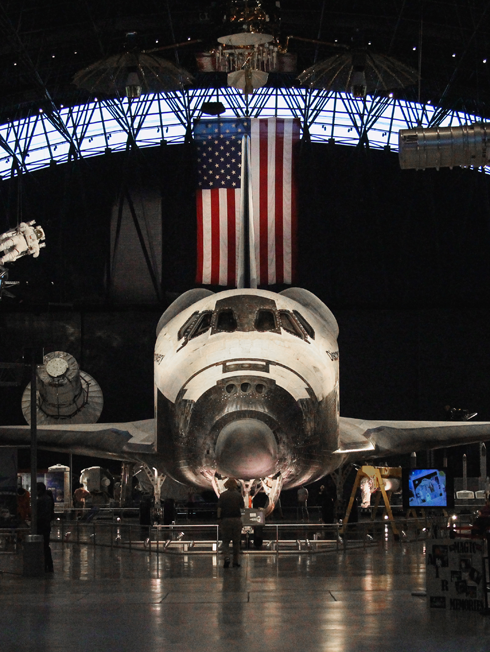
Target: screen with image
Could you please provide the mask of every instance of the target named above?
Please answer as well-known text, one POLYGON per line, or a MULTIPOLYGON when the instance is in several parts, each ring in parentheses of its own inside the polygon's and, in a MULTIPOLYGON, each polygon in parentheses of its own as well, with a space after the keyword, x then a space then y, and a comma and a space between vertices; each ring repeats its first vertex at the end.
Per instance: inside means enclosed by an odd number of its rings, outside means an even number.
POLYGON ((452 506, 454 502, 453 497, 452 483, 447 473, 447 469, 440 469, 433 468, 429 469, 404 469, 404 490, 403 495, 405 508, 438 507, 448 507, 452 506))

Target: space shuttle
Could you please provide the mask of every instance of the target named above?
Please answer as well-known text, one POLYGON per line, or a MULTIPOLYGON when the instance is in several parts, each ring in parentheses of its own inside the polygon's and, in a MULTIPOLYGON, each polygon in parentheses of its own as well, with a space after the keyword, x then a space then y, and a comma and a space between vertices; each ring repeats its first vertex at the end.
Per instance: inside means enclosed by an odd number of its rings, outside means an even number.
MULTIPOLYGON (((185 485, 221 492, 229 476, 239 480, 245 493, 265 492, 272 507, 281 491, 318 480, 348 462, 365 460, 490 440, 490 422, 369 421, 340 416, 338 326, 334 315, 320 299, 306 289, 290 287, 278 293, 257 288, 255 264, 253 222, 247 213, 247 191, 242 192, 242 218, 237 268, 238 288, 216 292, 200 287, 185 292, 169 306, 158 321, 154 354, 155 418, 127 423, 87 424, 53 423, 38 426, 38 445, 45 449, 134 462, 185 485)), ((0 426, 0 446, 29 444, 29 426, 0 426)), ((246 137, 242 154, 244 176, 249 168, 246 137)), ((242 179, 242 189, 251 185, 242 179)))

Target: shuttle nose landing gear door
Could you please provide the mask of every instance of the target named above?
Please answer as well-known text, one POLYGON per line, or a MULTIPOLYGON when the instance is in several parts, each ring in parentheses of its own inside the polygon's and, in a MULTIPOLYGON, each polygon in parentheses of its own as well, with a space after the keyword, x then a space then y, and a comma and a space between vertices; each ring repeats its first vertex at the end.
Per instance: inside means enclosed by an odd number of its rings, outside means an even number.
MULTIPOLYGON (((282 489, 283 481, 281 474, 280 474, 259 479, 245 480, 238 479, 244 501, 245 507, 248 508, 252 507, 253 497, 261 492, 265 493, 268 499, 268 503, 264 510, 266 516, 272 513, 277 503, 282 489)), ((225 491, 225 484, 228 478, 217 475, 214 475, 212 479, 213 487, 217 496, 225 491)))

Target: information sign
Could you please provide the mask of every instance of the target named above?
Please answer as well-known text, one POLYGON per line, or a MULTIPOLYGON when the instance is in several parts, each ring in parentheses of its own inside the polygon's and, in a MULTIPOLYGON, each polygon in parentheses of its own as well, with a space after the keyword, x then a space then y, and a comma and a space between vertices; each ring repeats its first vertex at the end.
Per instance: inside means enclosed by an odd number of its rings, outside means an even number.
POLYGON ((427 539, 426 556, 427 563, 426 582, 428 605, 432 608, 445 609, 453 611, 481 611, 485 608, 484 595, 483 558, 484 542, 480 539, 468 539, 459 538, 455 539, 427 539))

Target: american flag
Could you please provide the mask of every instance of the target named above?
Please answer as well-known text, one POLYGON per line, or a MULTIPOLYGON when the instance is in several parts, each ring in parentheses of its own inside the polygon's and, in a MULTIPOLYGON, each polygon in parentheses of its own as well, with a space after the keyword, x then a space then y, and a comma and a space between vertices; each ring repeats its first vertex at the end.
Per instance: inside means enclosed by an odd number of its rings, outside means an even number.
POLYGON ((196 196, 198 227, 198 249, 196 282, 203 284, 236 286, 237 255, 239 246, 241 193, 241 151, 243 135, 250 135, 251 179, 257 277, 258 285, 289 284, 294 282, 296 263, 296 214, 295 145, 299 140, 299 120, 274 118, 262 119, 203 119, 195 126, 198 166, 198 187, 196 196))

